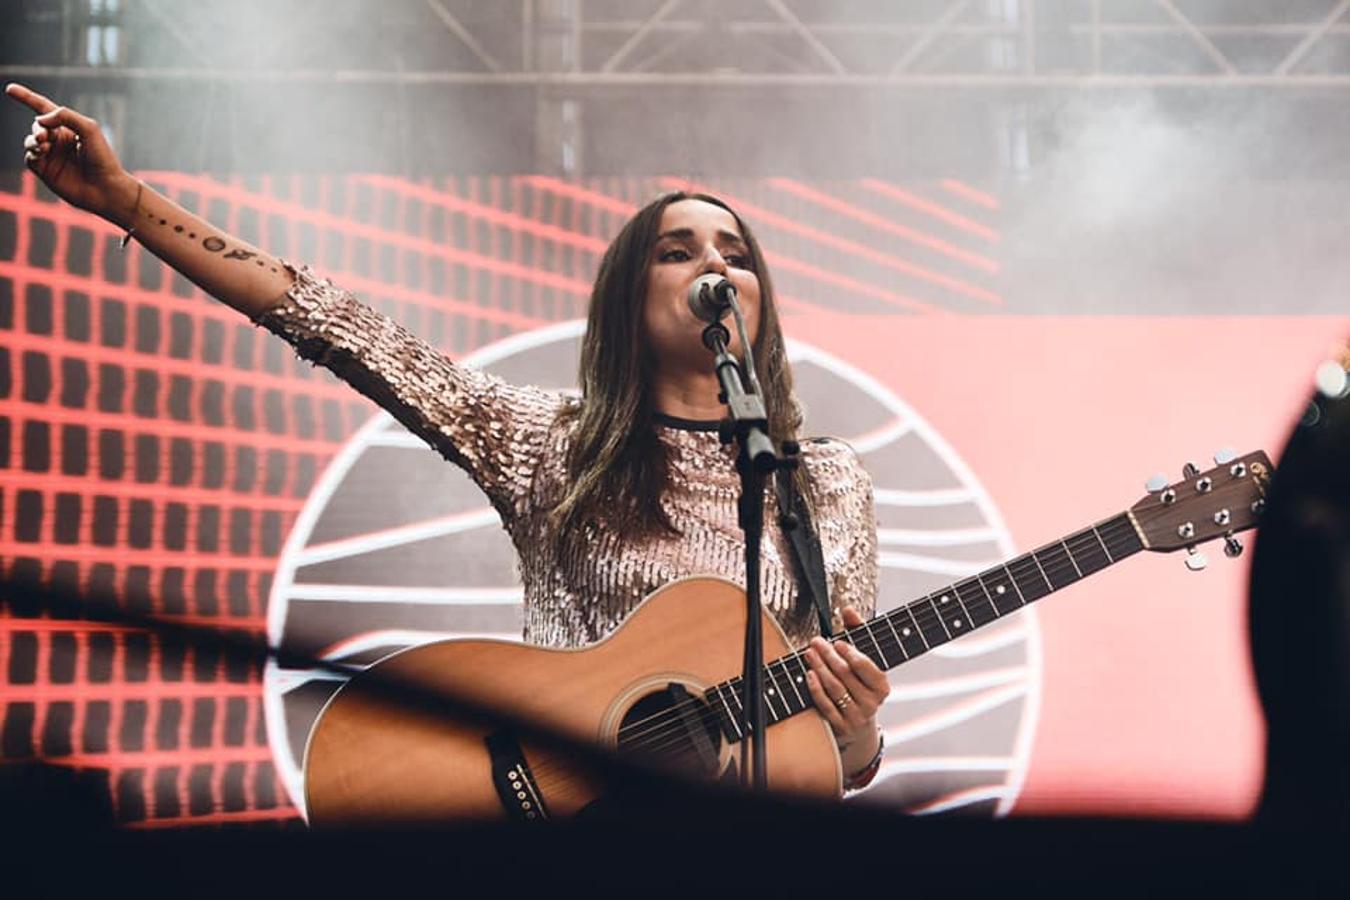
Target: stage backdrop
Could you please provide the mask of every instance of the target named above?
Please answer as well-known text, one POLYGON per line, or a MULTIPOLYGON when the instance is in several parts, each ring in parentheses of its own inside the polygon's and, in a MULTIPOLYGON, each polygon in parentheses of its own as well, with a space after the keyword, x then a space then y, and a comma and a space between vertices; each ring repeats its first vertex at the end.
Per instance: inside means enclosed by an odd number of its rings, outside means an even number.
MULTIPOLYGON (((68 596, 60 610, 14 605, 0 612, 0 702, 5 760, 33 759, 103 772, 120 820, 148 825, 297 819, 300 756, 309 724, 336 686, 321 670, 243 665, 181 641, 75 619, 87 591, 173 622, 239 631, 326 659, 361 663, 423 639, 462 634, 518 636, 521 616, 509 544, 489 508, 464 477, 353 392, 201 293, 99 220, 52 200, 29 175, 11 174, 0 194, 0 554, 6 572, 41 576, 68 596)), ((590 282, 605 244, 635 208, 664 189, 715 189, 744 213, 769 252, 811 432, 841 436, 853 443, 876 481, 883 611, 1121 511, 1143 495, 1145 479, 1223 447, 1277 450, 1317 360, 1344 323, 1310 316, 1085 315, 1008 292, 998 196, 956 180, 906 184, 868 180, 811 184, 780 179, 695 184, 668 178, 567 182, 545 177, 408 180, 384 176, 241 178, 141 171, 155 187, 233 233, 330 276, 451 355, 521 381, 569 389, 590 282)), ((890 749, 880 778, 861 798, 910 810, 988 815, 1065 811, 1242 817, 1253 807, 1261 773, 1262 722, 1253 691, 1245 634, 1246 557, 1230 562, 1211 546, 1209 571, 1189 573, 1178 556, 1143 554, 892 672, 894 692, 882 715, 890 749)))

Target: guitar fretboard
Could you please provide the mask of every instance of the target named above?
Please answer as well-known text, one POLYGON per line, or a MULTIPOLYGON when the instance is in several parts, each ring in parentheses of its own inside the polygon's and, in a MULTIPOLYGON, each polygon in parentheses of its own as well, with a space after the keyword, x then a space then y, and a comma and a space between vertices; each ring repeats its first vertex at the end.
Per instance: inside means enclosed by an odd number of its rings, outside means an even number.
MULTIPOLYGON (((837 636, 856 647, 885 671, 1000 618, 1142 550, 1144 546, 1127 512, 910 602, 837 636)), ((768 663, 764 673, 766 719, 770 726, 813 706, 805 676, 809 666, 802 650, 768 663)), ((705 695, 717 716, 722 733, 733 743, 744 737, 741 677, 711 687, 705 695)))

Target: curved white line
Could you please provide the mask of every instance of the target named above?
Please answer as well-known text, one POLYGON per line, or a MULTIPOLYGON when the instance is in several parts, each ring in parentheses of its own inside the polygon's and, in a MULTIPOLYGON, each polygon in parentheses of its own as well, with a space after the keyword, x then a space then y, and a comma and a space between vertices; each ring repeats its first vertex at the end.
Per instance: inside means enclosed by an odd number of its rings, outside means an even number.
POLYGON ((992 670, 968 675, 942 679, 934 679, 894 686, 885 701, 885 705, 944 696, 956 695, 1026 680, 1026 667, 1019 666, 992 670))
POLYGON ((467 531, 493 524, 500 524, 500 517, 490 506, 420 522, 309 546, 297 556, 296 568, 358 555, 467 531))
POLYGON ((878 775, 878 781, 899 774, 907 774, 938 771, 1005 771, 1011 768, 1015 761, 1013 757, 981 757, 936 756, 932 757, 911 757, 883 763, 878 775))
POLYGON ((388 447, 425 450, 435 453, 434 449, 421 438, 406 430, 398 423, 393 423, 398 427, 377 434, 371 437, 366 446, 388 447))
POLYGON ((379 629, 358 634, 334 643, 322 653, 322 659, 334 660, 381 646, 397 646, 404 648, 422 645, 438 641, 465 638, 488 638, 500 640, 514 640, 518 638, 518 633, 482 632, 450 632, 414 629, 379 629))
POLYGON ((884 568, 902 569, 954 576, 969 576, 996 565, 998 561, 974 561, 954 560, 938 557, 914 554, 879 551, 878 556, 878 565, 884 568))
MULTIPOLYGON (((281 694, 288 693, 313 682, 320 681, 344 683, 350 678, 327 669, 280 670, 273 682, 276 690, 281 694)), ((364 670, 366 666, 351 666, 351 674, 355 675, 364 670)))
POLYGON ((878 449, 910 432, 912 428, 909 422, 902 419, 897 419, 887 425, 875 430, 853 437, 844 439, 856 452, 861 455, 878 449))
POLYGON ((973 502, 977 499, 974 492, 965 488, 952 488, 925 490, 904 490, 875 488, 874 499, 877 505, 908 507, 927 507, 957 505, 973 502))
POLYGON ((520 603, 523 593, 521 587, 503 588, 467 588, 397 587, 382 585, 355 585, 292 583, 285 595, 288 601, 345 601, 350 602, 449 605, 520 603))
POLYGON ((361 635, 359 639, 340 642, 321 655, 322 659, 333 661, 334 666, 344 666, 351 671, 347 676, 326 668, 296 669, 280 670, 273 682, 280 693, 284 694, 316 681, 343 682, 369 668, 372 664, 341 663, 338 658, 383 646, 395 648, 391 652, 440 640, 472 638, 484 638, 507 641, 514 640, 517 633, 483 632, 445 632, 390 629, 361 635))
POLYGON ((886 732, 886 742, 888 746, 895 746, 932 733, 955 724, 968 720, 1004 704, 1026 693, 1028 687, 1023 683, 989 691, 985 694, 960 703, 952 704, 942 709, 917 718, 903 725, 887 727, 886 732))
POLYGON ((895 544, 915 546, 958 546, 977 543, 998 542, 1000 535, 992 528, 925 530, 878 528, 877 537, 879 544, 895 544))
POLYGON ((953 793, 905 810, 912 815, 929 815, 948 811, 977 803, 996 799, 1002 801, 1010 796, 1010 790, 1005 786, 974 788, 953 793))

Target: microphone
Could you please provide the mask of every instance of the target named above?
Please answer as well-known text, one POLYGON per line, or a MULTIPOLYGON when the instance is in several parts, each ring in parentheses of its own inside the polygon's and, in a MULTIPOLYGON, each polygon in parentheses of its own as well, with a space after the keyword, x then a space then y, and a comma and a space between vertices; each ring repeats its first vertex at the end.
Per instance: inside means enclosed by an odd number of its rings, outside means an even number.
POLYGON ((736 298, 736 289, 726 277, 711 272, 699 277, 690 285, 687 296, 687 303, 694 316, 704 322, 715 323, 725 318, 736 298))

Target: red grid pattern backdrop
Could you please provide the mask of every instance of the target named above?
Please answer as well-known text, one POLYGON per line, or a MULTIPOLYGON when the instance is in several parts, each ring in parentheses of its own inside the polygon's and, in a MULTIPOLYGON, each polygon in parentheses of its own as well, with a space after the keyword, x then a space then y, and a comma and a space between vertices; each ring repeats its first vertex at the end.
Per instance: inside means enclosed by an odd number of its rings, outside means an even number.
MULTIPOLYGON (((262 634, 275 559, 317 475, 346 438, 372 414, 370 404, 190 285, 134 243, 121 251, 112 226, 52 199, 27 174, 11 177, 0 194, 0 560, 7 574, 40 578, 70 598, 64 609, 43 610, 12 604, 0 609, 0 755, 105 771, 119 820, 156 825, 295 818, 270 759, 263 721, 260 671, 210 652, 121 627, 77 622, 83 592, 115 597, 128 609, 178 623, 262 634)), ((802 311, 939 313, 998 309, 996 232, 979 219, 997 205, 992 197, 952 180, 911 190, 873 180, 815 187, 781 179, 707 187, 670 179, 607 180, 578 185, 543 177, 461 179, 422 184, 385 176, 220 178, 145 171, 146 182, 227 230, 291 260, 306 261, 455 356, 511 333, 584 315, 590 281, 608 240, 641 202, 671 187, 712 188, 737 206, 761 233, 786 307, 802 311)))

